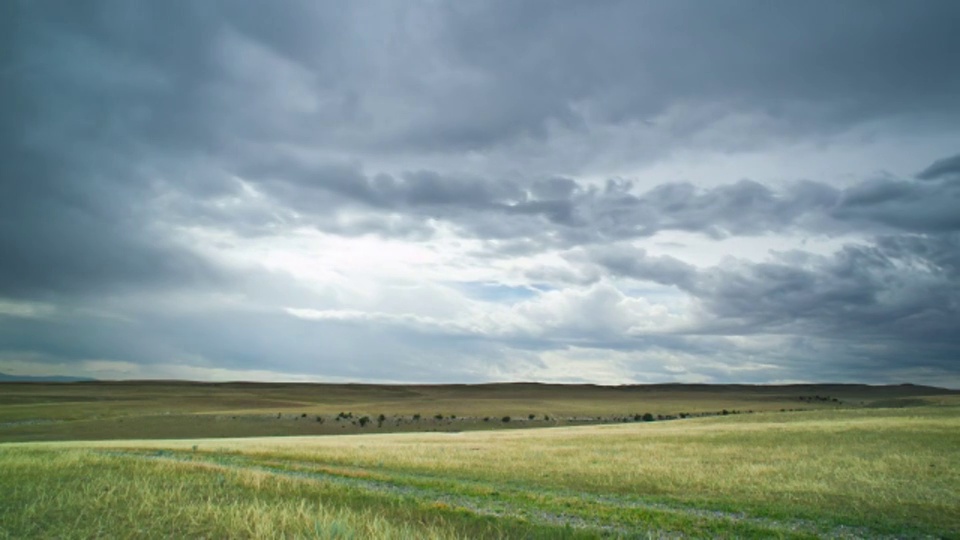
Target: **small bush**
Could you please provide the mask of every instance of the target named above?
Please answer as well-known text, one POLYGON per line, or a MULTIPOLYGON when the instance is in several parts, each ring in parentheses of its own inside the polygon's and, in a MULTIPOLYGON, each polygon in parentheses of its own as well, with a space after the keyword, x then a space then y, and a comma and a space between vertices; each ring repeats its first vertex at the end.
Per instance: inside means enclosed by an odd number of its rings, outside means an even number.
POLYGON ((422 416, 418 413, 416 414, 414 414, 412 418, 415 421, 419 421, 421 417, 422 416))
POLYGON ((529 414, 528 417, 529 420, 534 420, 536 417, 536 415, 534 414, 529 414))
POLYGON ((642 420, 646 422, 650 422, 655 420, 655 418, 653 414, 649 413, 646 413, 642 415, 642 420))
POLYGON ((360 427, 365 427, 366 424, 370 422, 370 418, 368 416, 364 416, 358 419, 360 427))
POLYGON ((507 423, 508 423, 511 421, 511 417, 509 416, 505 416, 502 418, 502 422, 507 423))
POLYGON ((439 413, 434 416, 434 418, 437 420, 441 420, 445 417, 441 414, 439 413))

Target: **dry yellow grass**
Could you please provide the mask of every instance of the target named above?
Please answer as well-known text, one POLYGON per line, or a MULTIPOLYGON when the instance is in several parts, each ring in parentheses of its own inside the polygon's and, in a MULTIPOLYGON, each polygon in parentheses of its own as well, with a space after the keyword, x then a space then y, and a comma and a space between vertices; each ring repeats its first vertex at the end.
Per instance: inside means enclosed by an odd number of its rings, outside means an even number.
POLYGON ((735 512, 774 519, 805 520, 893 534, 918 530, 944 535, 960 528, 960 418, 956 406, 915 408, 761 414, 648 423, 491 432, 229 439, 40 444, 36 446, 100 449, 169 449, 201 455, 239 456, 254 462, 303 468, 320 467, 338 474, 363 475, 394 483, 408 483, 450 491, 495 492, 512 489, 532 493, 554 493, 559 499, 576 493, 661 503, 680 507, 735 512))
POLYGON ((944 395, 917 400, 891 397, 893 405, 927 403, 932 405, 896 408, 830 408, 804 412, 774 412, 657 422, 456 433, 409 433, 306 437, 221 438, 0 444, 0 537, 147 536, 293 537, 298 536, 410 537, 565 537, 686 535, 692 537, 957 536, 960 526, 960 408, 955 396, 944 395))
POLYGON ((4 473, 0 486, 0 538, 140 538, 165 537, 252 538, 383 538, 405 540, 410 538, 453 539, 461 536, 444 524, 411 522, 382 515, 373 507, 352 508, 332 497, 311 490, 303 482, 256 471, 237 471, 172 462, 121 461, 79 450, 65 450, 55 453, 5 449, 0 455, 4 473))

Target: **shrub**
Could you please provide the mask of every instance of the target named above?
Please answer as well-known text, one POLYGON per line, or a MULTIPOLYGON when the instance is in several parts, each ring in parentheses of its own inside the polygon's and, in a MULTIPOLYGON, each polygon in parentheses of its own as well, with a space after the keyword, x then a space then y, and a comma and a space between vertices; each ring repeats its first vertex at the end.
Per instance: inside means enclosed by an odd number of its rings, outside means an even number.
POLYGON ((366 424, 370 422, 370 418, 368 416, 364 416, 358 419, 360 427, 365 427, 366 424))
POLYGON ((422 416, 418 413, 416 414, 414 414, 412 418, 415 421, 419 421, 421 417, 422 416))
POLYGON ((528 417, 529 420, 534 420, 536 417, 536 415, 534 414, 529 414, 528 417))
POLYGON ((502 418, 502 422, 507 423, 511 421, 511 417, 509 416, 505 416, 502 418))
POLYGON ((655 420, 654 415, 650 413, 646 413, 642 415, 642 420, 646 422, 650 422, 655 420))
POLYGON ((437 420, 441 420, 444 418, 442 414, 439 413, 434 416, 434 418, 437 420))

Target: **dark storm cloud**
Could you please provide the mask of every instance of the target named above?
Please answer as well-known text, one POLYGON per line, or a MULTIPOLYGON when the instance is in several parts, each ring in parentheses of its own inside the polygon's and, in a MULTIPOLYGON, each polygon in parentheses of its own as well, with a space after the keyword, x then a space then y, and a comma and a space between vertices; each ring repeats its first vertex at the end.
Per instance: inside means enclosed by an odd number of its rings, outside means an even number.
POLYGON ((220 306, 202 311, 172 312, 133 306, 126 309, 121 317, 103 317, 77 311, 65 311, 52 317, 26 318, 0 316, 0 352, 30 351, 33 361, 55 364, 74 363, 95 359, 130 361, 151 368, 170 369, 179 366, 232 370, 234 378, 245 371, 266 370, 281 374, 315 374, 319 369, 326 377, 342 377, 349 380, 382 380, 436 382, 484 382, 483 368, 507 364, 511 361, 502 343, 479 336, 428 334, 403 326, 335 321, 313 321, 300 319, 279 311, 258 309, 247 306, 220 306))
MULTIPOLYGON (((8 139, 0 153, 0 249, 4 261, 0 266, 0 296, 20 297, 60 292, 95 292, 179 281, 196 281, 210 283, 216 280, 218 272, 202 259, 173 242, 151 226, 150 219, 152 212, 144 203, 149 191, 142 186, 127 184, 132 178, 122 178, 127 169, 99 163, 96 171, 91 171, 89 163, 35 151, 8 139)), ((117 157, 100 155, 87 158, 108 160, 117 157)))
MULTIPOLYGON (((847 2, 827 5, 802 3, 774 4, 754 1, 698 2, 604 2, 586 5, 546 2, 498 2, 458 6, 445 32, 459 61, 480 72, 492 74, 487 94, 472 96, 482 103, 497 101, 499 114, 488 121, 488 141, 519 133, 543 136, 547 118, 572 126, 583 109, 603 121, 649 120, 677 103, 718 104, 726 114, 733 110, 753 110, 789 121, 795 128, 820 129, 849 124, 853 120, 897 115, 903 110, 957 113, 955 95, 960 87, 958 74, 947 68, 960 45, 951 24, 960 13, 955 1, 926 2, 921 10, 899 2, 847 2)), ((697 125, 677 125, 679 132, 695 129, 697 125)))
POLYGON ((15 3, 7 7, 12 23, 3 59, 3 111, 0 129, 0 251, 5 262, 0 268, 0 296, 19 297, 173 285, 210 284, 220 279, 220 269, 170 237, 170 226, 194 222, 237 229, 255 235, 292 222, 284 209, 245 208, 228 214, 210 203, 239 192, 240 185, 225 174, 244 141, 284 136, 287 126, 269 122, 270 114, 288 113, 280 88, 269 83, 290 75, 283 64, 269 63, 269 47, 262 51, 237 36, 246 28, 291 50, 320 28, 309 3, 292 3, 265 19, 249 4, 216 4, 133 2, 77 2, 15 3), (259 68, 257 52, 274 71, 259 71, 268 83, 243 78, 259 68), (181 204, 170 208, 170 199, 181 204))
MULTIPOLYGON (((0 299, 41 300, 78 310, 68 318, 34 319, 1 315, 0 351, 40 351, 52 358, 120 358, 148 362, 194 357, 232 368, 250 368, 270 357, 278 369, 300 370, 315 349, 341 347, 317 360, 324 366, 345 366, 367 354, 369 371, 425 379, 454 367, 416 360, 433 343, 436 357, 505 355, 502 341, 415 334, 295 320, 270 310, 233 313, 221 306, 186 315, 164 308, 116 308, 132 322, 83 316, 91 298, 164 290, 221 289, 244 296, 248 285, 194 250, 178 232, 193 226, 245 236, 277 236, 306 225, 340 236, 371 234, 417 241, 431 238, 439 223, 493 246, 487 256, 507 257, 582 245, 596 262, 594 276, 564 276, 561 268, 546 279, 592 283, 614 273, 676 287, 695 297, 714 318, 713 336, 646 337, 642 342, 583 332, 572 337, 591 347, 623 350, 659 348, 707 354, 726 333, 794 332, 824 339, 856 336, 843 358, 857 358, 857 346, 875 341, 890 344, 886 359, 915 347, 927 366, 944 366, 956 355, 958 240, 958 156, 937 161, 911 179, 882 175, 845 187, 804 180, 775 188, 751 179, 704 188, 688 182, 642 185, 620 178, 599 185, 572 178, 606 127, 655 133, 657 144, 635 148, 638 162, 695 144, 718 150, 761 149, 778 141, 820 137, 866 124, 926 133, 948 130, 960 120, 960 71, 949 68, 960 50, 960 4, 952 1, 770 4, 766 2, 504 2, 434 4, 218 1, 11 2, 5 8, 0 85, 0 299), (700 271, 677 259, 617 250, 618 242, 647 239, 663 231, 694 232, 713 238, 772 234, 860 235, 865 243, 826 258, 792 253, 770 262, 700 271), (757 130, 723 127, 724 118, 764 118, 757 130), (523 171, 528 154, 569 165, 523 171), (516 175, 487 173, 484 159, 500 170, 520 169, 516 175)), ((512 342, 514 350, 563 348, 562 335, 512 342)))
POLYGON ((122 50, 86 37, 97 30, 97 19, 105 14, 79 8, 79 4, 47 5, 16 3, 12 6, 14 24, 3 66, 3 113, 0 118, 0 252, 4 261, 0 268, 0 297, 48 296, 61 293, 98 292, 194 281, 209 283, 216 279, 217 270, 153 226, 154 212, 150 205, 154 187, 144 172, 155 158, 151 139, 145 138, 140 121, 151 112, 137 107, 160 98, 154 73, 122 50), (35 15, 44 8, 51 12, 43 18, 35 15))
MULTIPOLYGON (((10 216, 4 237, 37 238, 32 249, 6 238, 7 249, 30 266, 18 272, 20 283, 47 261, 79 265, 80 255, 56 248, 53 240, 77 236, 68 246, 117 246, 126 261, 178 260, 171 269, 202 264, 150 234, 149 227, 122 218, 132 205, 148 206, 155 187, 186 195, 180 215, 255 232, 274 231, 292 222, 282 211, 224 215, 201 201, 237 192, 228 174, 247 174, 286 207, 310 206, 315 215, 334 215, 345 199, 380 209, 420 208, 412 216, 448 219, 479 236, 533 235, 545 223, 568 243, 650 235, 662 230, 690 230, 717 236, 781 230, 816 205, 834 204, 832 187, 810 184, 784 196, 752 181, 701 191, 691 185, 667 184, 636 196, 626 183, 590 189, 563 178, 522 185, 512 178, 494 180, 429 171, 365 176, 356 167, 322 171, 305 183, 278 148, 287 143, 324 149, 360 163, 369 152, 441 152, 509 144, 518 137, 546 138, 550 123, 585 130, 582 115, 613 124, 659 116, 678 103, 718 106, 725 112, 755 109, 807 130, 819 124, 900 115, 903 110, 936 112, 941 120, 955 116, 959 74, 942 67, 959 43, 950 26, 957 4, 932 1, 919 10, 901 3, 777 6, 747 2, 704 5, 680 2, 667 5, 609 2, 588 6, 551 3, 492 3, 474 6, 352 8, 334 3, 289 2, 265 18, 257 2, 107 2, 16 4, 11 52, 7 55, 3 170, 7 204, 43 211, 42 223, 10 216), (101 191, 94 223, 70 222, 70 212, 49 205, 58 194, 93 184, 101 191)), ((849 203, 836 206, 836 217, 911 229, 952 228, 955 221, 941 209, 932 220, 916 209, 899 211, 861 202, 869 193, 851 193, 849 203)), ((89 255, 110 272, 138 274, 137 265, 103 253, 89 255)), ((424 228, 370 221, 358 230, 405 234, 424 228)), ((911 196, 918 188, 887 183, 862 189, 911 196)), ((671 129, 690 130, 714 117, 709 115, 671 129)), ((348 233, 344 226, 328 220, 318 226, 348 233)), ((913 195, 919 206, 926 203, 935 193, 913 195)), ((935 166, 919 176, 929 178, 940 174, 935 166)), ((162 271, 165 265, 147 262, 144 267, 162 271)))
POLYGON ((960 199, 960 183, 944 181, 940 182, 917 182, 886 178, 864 182, 844 191, 838 205, 832 210, 831 215, 838 220, 866 226, 877 224, 904 231, 937 233, 960 230, 960 216, 956 210, 960 199))
POLYGON ((854 233, 913 232, 948 232, 960 229, 960 214, 956 210, 960 195, 960 184, 931 176, 925 181, 887 177, 866 180, 842 189, 820 182, 796 181, 777 191, 751 179, 704 189, 690 183, 665 183, 642 192, 630 181, 612 180, 601 186, 588 185, 561 177, 532 182, 449 176, 425 170, 396 177, 383 173, 371 178, 355 168, 322 167, 303 170, 287 167, 283 176, 258 180, 254 169, 248 178, 281 203, 322 219, 315 223, 323 229, 323 218, 339 205, 358 204, 372 210, 400 213, 414 221, 430 219, 447 221, 472 237, 498 239, 539 239, 541 249, 649 237, 663 231, 697 232, 712 238, 761 235, 779 232, 797 232, 828 235, 854 233))
POLYGON ((922 365, 955 369, 960 349, 960 338, 955 331, 960 323, 960 233, 951 233, 937 236, 905 235, 879 237, 873 245, 848 245, 832 256, 819 256, 797 251, 778 253, 768 262, 731 261, 703 270, 668 256, 649 256, 645 251, 624 247, 595 248, 587 252, 587 257, 613 275, 674 286, 695 298, 708 314, 697 333, 724 335, 782 334, 873 345, 877 363, 909 365, 915 361, 922 365))
POLYGON ((954 176, 960 175, 960 154, 954 156, 938 160, 922 171, 916 177, 926 180, 934 179, 949 175, 954 176))
POLYGON ((628 249, 614 246, 589 249, 589 259, 597 263, 616 276, 624 276, 642 280, 650 281, 664 285, 676 286, 684 291, 691 291, 695 286, 698 275, 696 267, 669 256, 649 256, 645 250, 632 248, 628 249))

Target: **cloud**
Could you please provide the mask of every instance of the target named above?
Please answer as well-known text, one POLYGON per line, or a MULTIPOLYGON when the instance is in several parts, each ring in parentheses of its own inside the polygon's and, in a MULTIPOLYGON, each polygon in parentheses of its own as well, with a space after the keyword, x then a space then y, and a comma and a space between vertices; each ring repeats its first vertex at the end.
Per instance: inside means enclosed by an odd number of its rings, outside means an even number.
POLYGON ((846 222, 856 221, 881 225, 904 231, 919 232, 947 232, 960 230, 960 219, 954 209, 956 201, 960 199, 960 185, 954 182, 942 181, 920 182, 883 178, 861 183, 846 190, 836 208, 831 212, 833 217, 846 222))
POLYGON ((905 374, 925 380, 956 379, 960 183, 955 145, 960 72, 947 68, 960 44, 952 23, 960 16, 957 2, 855 2, 777 6, 755 1, 643 3, 488 2, 483 4, 286 2, 265 17, 259 2, 18 2, 0 74, 0 360, 154 376, 174 372, 214 378, 238 373, 379 380, 468 381, 533 377, 543 380, 883 380, 905 374), (705 255, 732 250, 720 264, 705 255))
MULTIPOLYGON (((955 4, 937 1, 921 12, 892 3, 881 5, 852 3, 841 6, 796 5, 773 9, 756 2, 737 2, 707 6, 689 1, 660 6, 612 2, 588 7, 535 2, 520 6, 505 1, 453 10, 447 33, 459 60, 481 74, 490 74, 492 88, 481 88, 507 112, 516 114, 513 133, 539 134, 547 131, 548 119, 567 126, 580 127, 585 116, 597 122, 657 121, 677 106, 714 111, 670 126, 678 135, 686 135, 731 112, 751 111, 787 123, 791 130, 822 130, 860 120, 898 115, 904 108, 945 107, 956 84, 956 76, 941 69, 955 43, 946 20, 957 13, 955 4)), ((490 140, 508 137, 506 133, 490 128, 490 140)))
POLYGON ((917 177, 924 180, 930 180, 939 178, 950 175, 954 176, 960 173, 960 154, 938 160, 916 175, 917 177))
POLYGON ((670 256, 649 256, 645 250, 629 247, 613 245, 590 249, 586 258, 600 265, 608 272, 616 276, 623 276, 670 286, 676 286, 682 290, 688 291, 693 289, 699 276, 698 268, 670 256))
POLYGON ((669 257, 650 257, 646 252, 623 247, 591 251, 587 258, 617 276, 671 285, 691 296, 702 311, 687 331, 692 334, 739 335, 790 335, 812 340, 834 341, 852 347, 870 345, 873 365, 909 363, 908 357, 926 365, 948 370, 954 368, 960 344, 953 329, 960 323, 960 302, 957 259, 960 236, 955 233, 939 237, 912 235, 881 237, 872 245, 849 245, 831 256, 818 256, 799 251, 773 253, 771 259, 757 264, 731 258, 719 266, 699 269, 669 257))
MULTIPOLYGON (((938 180, 920 181, 887 177, 863 180, 841 190, 821 182, 797 180, 777 190, 755 181, 745 180, 704 189, 692 183, 664 183, 641 192, 632 181, 611 180, 597 187, 567 178, 510 181, 445 175, 430 171, 370 177, 354 168, 286 168, 283 182, 247 176, 269 196, 303 213, 304 221, 322 229, 330 227, 329 215, 345 208, 387 212, 413 223, 447 222, 465 236, 494 239, 535 238, 546 248, 650 237, 665 231, 693 232, 716 238, 798 232, 817 235, 838 235, 854 232, 940 232, 960 229, 954 202, 960 197, 960 184, 938 180)), ((435 226, 425 225, 424 233, 435 226)))
POLYGON ((0 185, 0 250, 5 261, 0 267, 0 295, 16 298, 30 298, 38 295, 103 292, 110 289, 150 286, 168 286, 176 282, 214 285, 220 278, 219 271, 175 238, 154 227, 152 211, 144 207, 142 190, 138 187, 125 186, 117 179, 105 180, 75 164, 75 168, 54 165, 57 156, 36 155, 29 151, 18 152, 18 146, 11 142, 0 157, 0 175, 5 179, 0 185))

